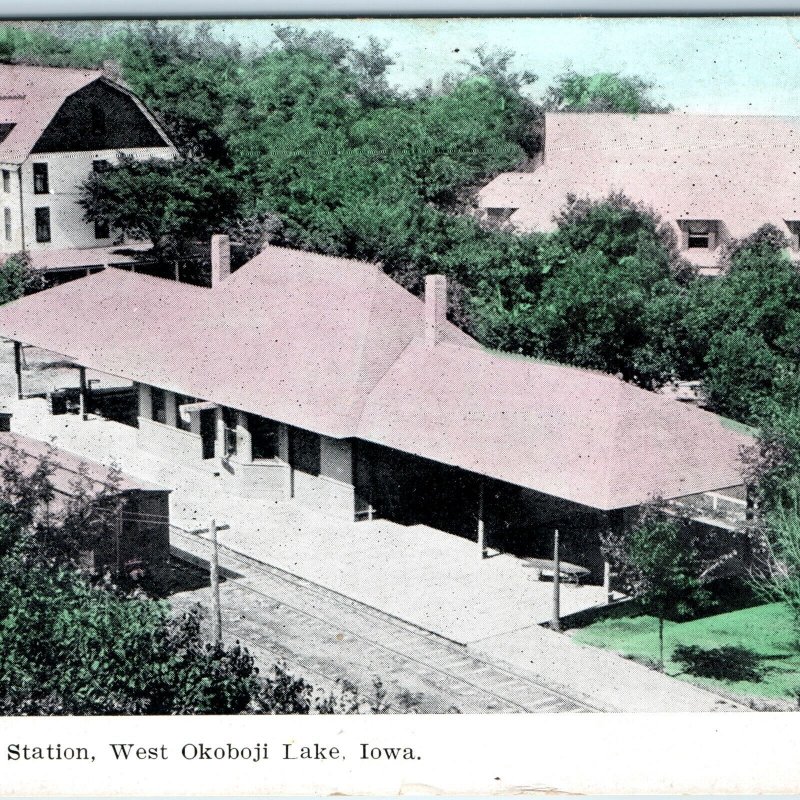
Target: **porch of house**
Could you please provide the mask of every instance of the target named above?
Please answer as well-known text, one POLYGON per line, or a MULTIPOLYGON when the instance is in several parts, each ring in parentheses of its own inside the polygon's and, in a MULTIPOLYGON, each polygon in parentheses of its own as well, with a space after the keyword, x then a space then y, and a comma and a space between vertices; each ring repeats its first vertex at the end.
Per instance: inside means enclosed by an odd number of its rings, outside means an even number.
MULTIPOLYGON (((10 397, 4 403, 13 414, 12 429, 108 465, 114 463, 128 473, 170 488, 170 513, 173 525, 189 531, 207 528, 210 518, 217 520, 220 544, 302 577, 453 640, 467 644, 548 621, 552 611, 552 583, 538 580, 523 560, 505 552, 482 560, 475 542, 425 524, 406 525, 383 519, 356 522, 325 517, 294 501, 263 497, 244 498, 231 495, 224 480, 209 470, 161 458, 138 447, 136 428, 89 415, 86 421, 76 414, 52 415, 44 398, 17 399, 10 397)), ((602 586, 561 584, 561 614, 566 615, 605 603, 606 595, 602 586)))

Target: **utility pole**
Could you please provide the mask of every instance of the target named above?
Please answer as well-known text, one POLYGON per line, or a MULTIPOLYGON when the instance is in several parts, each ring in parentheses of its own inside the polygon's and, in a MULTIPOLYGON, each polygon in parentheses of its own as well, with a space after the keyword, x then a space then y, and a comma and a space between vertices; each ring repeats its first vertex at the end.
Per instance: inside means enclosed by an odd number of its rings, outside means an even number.
POLYGON ((219 580, 219 567, 217 534, 216 521, 211 519, 209 529, 212 547, 211 551, 210 566, 211 599, 212 611, 212 638, 215 644, 222 644, 222 625, 219 580))
POLYGON ((559 533, 558 528, 554 529, 553 552, 553 611, 551 625, 551 629, 557 632, 561 632, 560 613, 560 558, 559 533))

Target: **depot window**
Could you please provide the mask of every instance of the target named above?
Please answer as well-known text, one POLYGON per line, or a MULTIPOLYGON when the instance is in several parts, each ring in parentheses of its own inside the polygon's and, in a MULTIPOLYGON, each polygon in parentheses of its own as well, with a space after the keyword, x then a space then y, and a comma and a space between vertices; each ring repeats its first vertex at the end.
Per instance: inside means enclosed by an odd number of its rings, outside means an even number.
POLYGON ((248 415, 248 430, 250 431, 252 447, 252 456, 253 460, 268 459, 278 458, 279 425, 275 421, 254 415, 248 415))

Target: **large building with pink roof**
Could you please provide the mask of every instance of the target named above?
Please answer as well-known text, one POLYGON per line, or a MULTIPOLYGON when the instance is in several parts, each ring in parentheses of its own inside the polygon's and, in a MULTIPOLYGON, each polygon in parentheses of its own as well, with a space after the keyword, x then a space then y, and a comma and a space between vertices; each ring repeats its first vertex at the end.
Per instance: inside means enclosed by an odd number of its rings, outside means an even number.
POLYGON ((701 268, 712 270, 717 264, 722 246, 732 239, 740 239, 771 223, 788 236, 792 256, 796 258, 800 247, 800 118, 790 117, 693 115, 689 114, 551 113, 545 117, 545 143, 541 164, 531 172, 504 172, 478 192, 478 206, 488 215, 505 219, 518 232, 547 231, 555 229, 555 219, 569 195, 600 200, 617 191, 652 208, 673 229, 683 257, 701 268))
POLYGON ((446 285, 442 276, 428 276, 424 302, 397 285, 376 265, 271 246, 232 274, 227 237, 214 237, 210 289, 113 268, 18 300, 0 308, 0 336, 60 354, 80 366, 132 381, 137 401, 138 446, 162 458, 214 473, 231 494, 253 498, 294 499, 323 513, 352 520, 380 517, 411 525, 421 523, 477 540, 482 553, 489 547, 541 557, 547 554, 554 525, 564 533, 564 557, 603 575, 596 532, 655 497, 683 498, 720 490, 741 498, 740 449, 753 441, 713 414, 635 387, 609 375, 487 350, 446 320, 446 285))
POLYGON ((0 255, 27 251, 34 269, 67 278, 112 265, 131 264, 142 245, 119 248, 119 233, 102 224, 85 222, 78 202, 81 184, 93 173, 117 162, 121 153, 143 160, 153 157, 172 159, 178 152, 154 116, 129 89, 100 71, 0 64, 0 216, 0 255))

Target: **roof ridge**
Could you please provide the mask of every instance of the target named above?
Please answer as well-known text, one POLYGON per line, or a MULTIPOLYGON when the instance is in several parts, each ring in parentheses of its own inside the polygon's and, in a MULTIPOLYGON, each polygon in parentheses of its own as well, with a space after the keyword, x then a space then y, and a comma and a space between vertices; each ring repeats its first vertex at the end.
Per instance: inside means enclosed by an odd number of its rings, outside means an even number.
POLYGON ((104 74, 102 68, 96 67, 73 67, 45 65, 26 64, 17 62, 19 63, 0 63, 0 71, 53 71, 63 73, 79 73, 83 74, 90 73, 104 74))
POLYGON ((317 251, 272 244, 268 244, 259 254, 267 253, 271 250, 280 250, 284 252, 297 253, 344 263, 355 264, 364 267, 378 268, 382 273, 382 262, 367 261, 359 259, 323 253, 317 251))
POLYGON ((355 424, 355 429, 358 434, 361 431, 365 413, 374 393, 376 392, 383 381, 386 377, 404 356, 407 350, 417 342, 422 337, 412 337, 400 351, 395 359, 389 364, 387 368, 366 394, 363 400, 359 414, 355 424))
MULTIPOLYGON (((649 391, 624 380, 616 375, 594 368, 568 364, 544 358, 487 347, 482 345, 478 348, 468 347, 459 343, 447 342, 437 343, 437 347, 440 345, 457 348, 468 353, 480 352, 490 357, 498 357, 511 360, 516 359, 543 366, 563 370, 570 370, 592 375, 602 379, 606 379, 622 386, 649 391)), ((650 393, 657 395, 654 391, 650 393)))
POLYGON ((374 313, 375 306, 377 275, 373 273, 369 296, 369 305, 366 311, 362 316, 364 321, 360 328, 358 348, 353 367, 354 373, 352 377, 354 384, 359 384, 363 378, 363 365, 366 341, 369 334, 371 321, 374 313))

